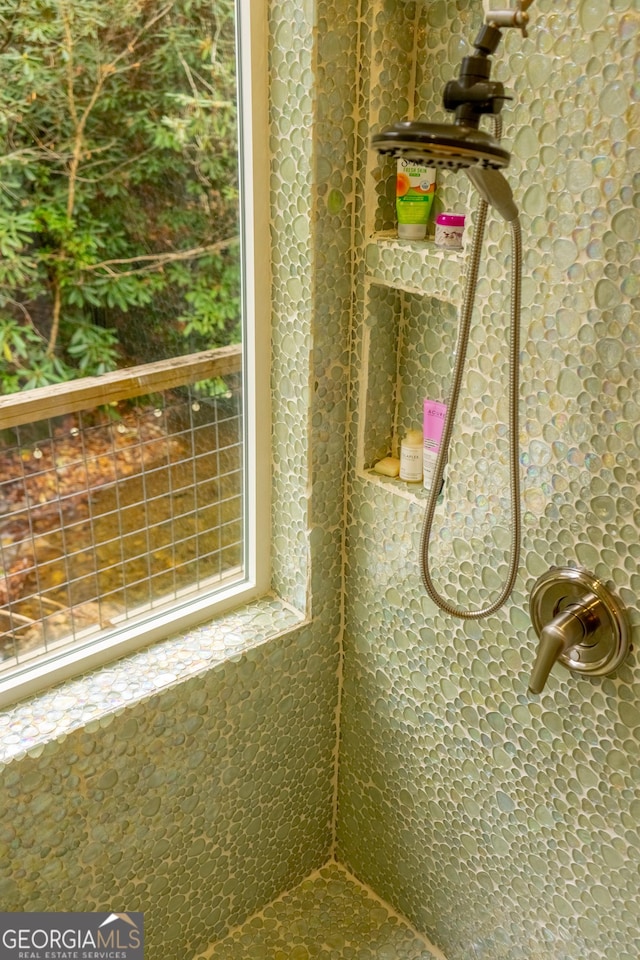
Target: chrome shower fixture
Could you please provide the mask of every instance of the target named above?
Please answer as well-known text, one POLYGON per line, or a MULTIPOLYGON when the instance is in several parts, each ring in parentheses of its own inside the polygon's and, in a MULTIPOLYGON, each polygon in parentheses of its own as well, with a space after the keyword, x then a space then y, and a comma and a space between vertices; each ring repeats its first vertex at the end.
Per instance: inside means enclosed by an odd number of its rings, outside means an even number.
POLYGON ((520 29, 523 37, 527 37, 527 26, 529 21, 529 17, 526 11, 534 0, 520 0, 515 5, 514 9, 504 10, 492 10, 490 6, 491 0, 484 0, 483 5, 485 12, 485 23, 498 27, 512 27, 520 29))
POLYGON ((511 154, 500 145, 502 105, 507 98, 502 83, 490 81, 491 57, 501 40, 501 27, 517 27, 524 35, 528 17, 525 11, 532 0, 521 0, 514 10, 486 11, 485 20, 474 42, 474 54, 463 59, 458 78, 446 84, 443 100, 446 109, 456 115, 453 124, 439 124, 410 120, 398 122, 374 135, 371 144, 379 153, 407 159, 444 170, 463 170, 480 195, 461 311, 457 350, 440 447, 426 509, 421 539, 421 569, 424 586, 430 598, 443 612, 465 619, 478 619, 489 616, 501 607, 511 594, 517 575, 521 545, 521 520, 518 435, 519 351, 522 275, 522 241, 518 210, 510 186, 500 171, 508 166, 511 154), (511 235, 511 289, 509 355, 509 466, 511 517, 510 546, 507 574, 499 595, 484 607, 472 609, 457 606, 438 593, 429 569, 429 552, 433 521, 456 414, 469 338, 470 324, 474 305, 483 238, 489 205, 509 224, 511 235), (493 122, 493 136, 478 129, 482 115, 489 115, 493 122))

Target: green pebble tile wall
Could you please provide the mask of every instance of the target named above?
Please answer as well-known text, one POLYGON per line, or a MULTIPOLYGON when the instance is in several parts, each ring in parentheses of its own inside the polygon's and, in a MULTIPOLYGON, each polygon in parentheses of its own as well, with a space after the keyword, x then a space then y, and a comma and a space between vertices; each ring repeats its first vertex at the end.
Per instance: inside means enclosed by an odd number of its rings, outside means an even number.
POLYGON ((114 714, 108 714, 4 767, 0 775, 0 901, 3 911, 143 911, 148 958, 189 956, 327 861, 331 840, 335 664, 309 628, 301 628, 236 656, 198 676, 114 714))
MULTIPOLYGON (((369 116, 359 143, 356 302, 354 329, 355 382, 349 482, 337 857, 441 946, 449 960, 635 960, 640 954, 638 903, 640 856, 640 671, 636 650, 611 678, 587 680, 556 667, 541 697, 526 693, 537 641, 529 619, 528 596, 535 579, 554 565, 580 565, 615 583, 630 612, 637 644, 639 572, 640 380, 640 93, 638 67, 639 12, 631 0, 583 0, 573 5, 539 0, 530 7, 529 38, 510 31, 495 56, 493 74, 515 99, 504 104, 504 143, 514 153, 507 174, 522 213, 525 256, 522 322, 521 463, 524 539, 519 575, 510 601, 487 621, 457 621, 439 612, 421 587, 418 558, 423 501, 393 484, 373 483, 365 472, 378 457, 397 451, 400 436, 419 423, 422 397, 446 401, 455 346, 462 266, 447 259, 448 289, 437 256, 387 239, 393 224, 393 160, 372 158, 366 134, 406 115, 444 123, 441 94, 478 31, 480 2, 381 2, 366 5, 362 36, 371 83, 363 92, 361 113, 369 116)), ((441 504, 437 512, 430 565, 440 589, 453 603, 478 608, 496 595, 504 579, 509 545, 506 413, 509 244, 505 225, 490 214, 467 366, 441 504)), ((439 173, 439 207, 466 213, 472 231, 475 199, 462 174, 439 173)))
MULTIPOLYGON (((524 531, 521 569, 510 602, 486 621, 457 622, 437 612, 419 582, 418 552, 423 500, 395 483, 372 482, 367 472, 378 457, 396 451, 404 430, 419 424, 422 396, 446 400, 465 268, 465 254, 441 254, 427 244, 394 240, 394 164, 369 150, 369 137, 379 126, 411 115, 442 122, 441 90, 468 51, 481 19, 481 0, 270 0, 271 222, 273 294, 273 590, 309 623, 285 617, 272 640, 261 613, 258 644, 232 652, 225 662, 202 663, 204 634, 196 642, 197 671, 183 670, 157 693, 131 669, 111 708, 74 702, 74 723, 56 728, 52 711, 24 731, 0 777, 0 906, 9 910, 144 909, 150 958, 194 956, 335 856, 453 960, 637 960, 640 853, 640 670, 638 663, 640 412, 640 80, 638 70, 640 15, 633 0, 534 0, 528 38, 509 32, 495 57, 494 74, 515 98, 504 107, 504 143, 514 154, 507 174, 522 212, 525 258, 522 328, 521 428, 524 531), (613 678, 586 681, 556 667, 541 697, 526 693, 536 642, 527 607, 531 585, 552 565, 578 564, 615 583, 630 612, 637 648, 613 678), (336 724, 340 731, 336 814, 336 724)), ((509 243, 503 224, 490 215, 463 391, 431 560, 442 590, 456 603, 483 604, 500 588, 508 548, 505 412, 509 243)), ((475 198, 463 175, 442 174, 435 209, 467 212, 467 242, 473 231, 475 198)), ((348 941, 343 956, 359 956, 348 941)))

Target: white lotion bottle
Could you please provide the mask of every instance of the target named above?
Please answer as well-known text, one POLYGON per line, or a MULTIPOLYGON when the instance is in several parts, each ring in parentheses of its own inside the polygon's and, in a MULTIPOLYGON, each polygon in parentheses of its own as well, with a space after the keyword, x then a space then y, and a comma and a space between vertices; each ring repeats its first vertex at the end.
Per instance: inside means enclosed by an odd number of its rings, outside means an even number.
POLYGON ((423 473, 423 433, 419 430, 409 430, 401 443, 400 460, 400 479, 409 482, 418 482, 422 481, 423 473))

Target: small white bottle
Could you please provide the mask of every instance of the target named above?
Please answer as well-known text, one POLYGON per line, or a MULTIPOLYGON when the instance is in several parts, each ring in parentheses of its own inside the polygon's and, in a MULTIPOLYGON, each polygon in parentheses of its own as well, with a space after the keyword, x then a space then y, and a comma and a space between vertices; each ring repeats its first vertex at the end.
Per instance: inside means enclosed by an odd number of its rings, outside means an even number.
POLYGON ((419 430, 409 430, 401 443, 400 460, 400 479, 409 482, 421 482, 423 475, 423 433, 419 430))

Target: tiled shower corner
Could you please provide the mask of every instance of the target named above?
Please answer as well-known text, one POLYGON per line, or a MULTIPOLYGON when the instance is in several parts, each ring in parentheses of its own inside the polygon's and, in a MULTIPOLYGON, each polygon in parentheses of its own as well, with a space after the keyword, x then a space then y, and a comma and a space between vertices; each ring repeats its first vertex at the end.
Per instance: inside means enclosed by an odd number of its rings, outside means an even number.
POLYGON ((195 960, 316 960, 446 960, 441 953, 369 889, 362 885, 338 864, 332 863, 315 872, 295 888, 270 904, 219 941, 197 956, 195 960))
MULTIPOLYGON (((450 960, 639 960, 638 873, 640 866, 640 676, 636 651, 613 678, 586 681, 555 669, 542 696, 532 701, 525 690, 536 643, 527 607, 529 586, 552 565, 576 562, 617 583, 637 630, 640 589, 640 427, 640 261, 640 124, 637 56, 640 20, 634 0, 535 0, 528 39, 511 33, 496 56, 494 76, 516 94, 505 108, 505 142, 514 155, 507 173, 522 209, 525 244, 522 399, 524 560, 510 604, 484 622, 455 622, 439 613, 422 591, 417 561, 422 505, 392 485, 371 482, 364 471, 416 422, 425 390, 445 398, 455 343, 465 255, 443 256, 429 244, 401 244, 389 237, 394 221, 392 164, 368 150, 372 129, 407 115, 443 122, 440 94, 479 26, 480 0, 271 0, 270 15, 273 295, 273 497, 274 591, 311 623, 287 611, 277 636, 216 662, 206 630, 192 635, 180 663, 170 663, 171 688, 154 691, 151 670, 133 675, 118 694, 118 707, 94 712, 92 687, 54 705, 63 718, 59 736, 43 744, 38 735, 56 716, 48 709, 28 744, 10 744, 12 760, 0 774, 0 803, 9 813, 0 826, 0 906, 10 910, 143 910, 148 920, 148 958, 208 956, 213 960, 428 960, 437 955, 417 929, 439 943, 450 960), (338 810, 335 816, 336 725, 341 728, 338 810), (340 653, 344 655, 342 702, 338 704, 340 653), (333 854, 343 865, 320 868, 333 854)), ((505 327, 509 249, 502 223, 489 221, 468 372, 436 533, 437 574, 454 601, 482 603, 502 576, 506 540, 504 451, 505 327)), ((442 176, 437 204, 472 214, 473 200, 464 178, 442 176)), ((258 625, 237 624, 232 633, 263 637, 262 608, 258 625)))

